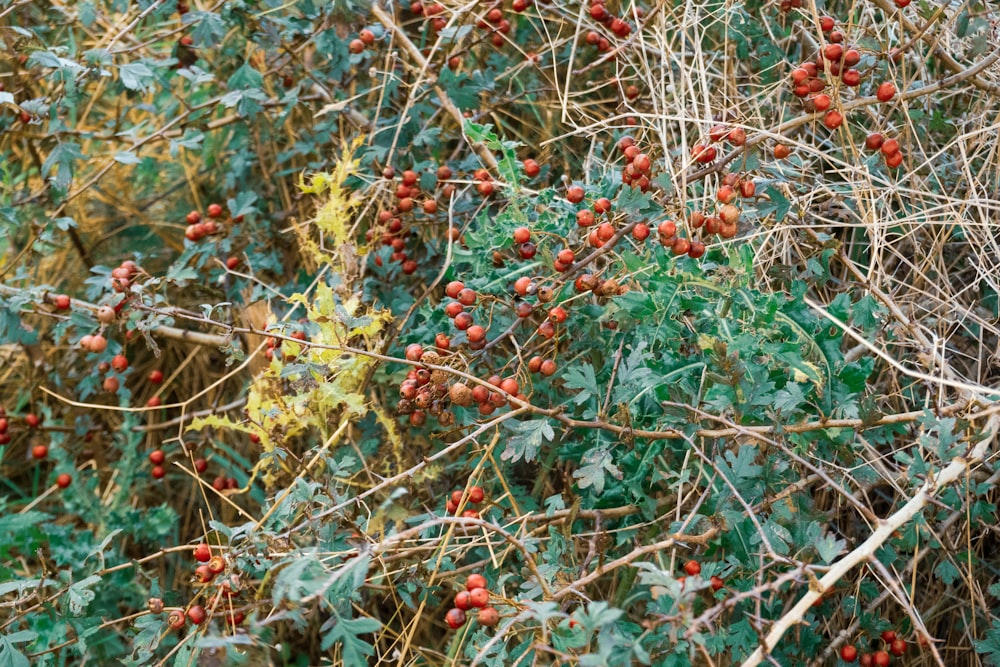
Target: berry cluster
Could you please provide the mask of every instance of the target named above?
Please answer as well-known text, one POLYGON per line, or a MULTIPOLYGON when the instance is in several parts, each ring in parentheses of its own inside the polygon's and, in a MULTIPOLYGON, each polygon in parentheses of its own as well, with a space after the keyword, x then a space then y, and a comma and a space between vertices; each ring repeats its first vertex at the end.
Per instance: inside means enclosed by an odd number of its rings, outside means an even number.
MULTIPOLYGON (((141 270, 133 260, 125 260, 117 267, 111 271, 111 285, 114 291, 118 293, 122 293, 127 292, 130 286, 141 270)), ((113 314, 107 322, 102 317, 101 311, 98 311, 98 319, 103 323, 110 323, 114 318, 113 314)), ((106 312, 103 316, 107 317, 106 312)))
POLYGON ((467 619, 467 611, 478 608, 477 619, 480 624, 487 627, 495 627, 499 621, 499 613, 495 608, 489 605, 490 593, 486 587, 487 583, 485 577, 479 574, 472 574, 466 580, 466 590, 458 592, 454 599, 454 607, 447 612, 445 620, 452 629, 456 629, 464 625, 467 619))
MULTIPOLYGON (((592 0, 590 5, 589 12, 592 19, 601 23, 617 37, 621 39, 627 38, 632 31, 632 25, 625 19, 616 15, 607 9, 604 0, 592 0)), ((610 41, 597 31, 589 31, 585 36, 586 43, 597 47, 598 51, 603 53, 610 50, 610 41)), ((641 9, 635 8, 640 18, 642 14, 641 9)))
MULTIPOLYGON (((687 576, 694 577, 700 575, 702 569, 699 561, 692 559, 685 562, 683 569, 686 574, 678 577, 678 581, 683 585, 687 576)), ((724 580, 716 575, 710 576, 710 585, 713 593, 722 589, 725 585, 724 580)))
MULTIPOLYGON (((493 7, 487 11, 484 17, 478 20, 476 26, 479 29, 490 33, 490 40, 494 47, 502 47, 505 41, 505 36, 509 34, 512 28, 510 21, 503 16, 503 11, 501 7, 493 7)), ((524 11, 530 4, 530 0, 515 0, 512 9, 518 12, 524 11)))
POLYGON ((863 667, 888 667, 891 663, 891 656, 900 657, 905 655, 907 648, 907 642, 903 639, 893 630, 886 630, 881 633, 881 638, 884 648, 870 653, 859 653, 856 647, 852 644, 847 644, 840 648, 840 658, 847 663, 852 663, 856 661, 863 667))
POLYGON ((617 146, 626 159, 626 164, 622 172, 622 183, 637 188, 642 192, 646 192, 651 188, 652 171, 652 160, 640 150, 631 136, 625 136, 618 141, 617 146))
MULTIPOLYGON (((485 495, 484 489, 480 486, 473 486, 469 488, 467 493, 460 489, 453 491, 446 504, 446 510, 448 514, 457 514, 465 501, 470 505, 478 505, 484 501, 485 495)), ((480 512, 472 508, 463 510, 462 516, 469 518, 479 518, 480 512)))
MULTIPOLYGON (((392 252, 390 259, 400 264, 404 273, 408 275, 416 271, 418 265, 416 261, 408 257, 405 249, 406 241, 410 234, 410 220, 421 197, 418 173, 410 169, 403 171, 400 182, 394 188, 395 205, 390 209, 381 211, 377 218, 377 223, 367 230, 366 239, 370 242, 378 238, 383 246, 391 246, 392 252)), ((434 216, 438 210, 437 200, 433 195, 421 201, 420 208, 424 214, 434 216)), ((452 170, 445 164, 438 168, 436 175, 437 186, 452 178, 452 170)), ((440 195, 446 200, 450 199, 456 190, 453 183, 445 183, 441 188, 440 195)), ((391 166, 382 169, 381 174, 384 179, 394 182, 396 170, 391 166)), ((382 266, 382 258, 376 255, 373 260, 377 266, 382 266)))
MULTIPOLYGON (((220 204, 212 203, 207 207, 206 211, 207 217, 203 218, 202 214, 198 211, 192 211, 188 213, 185 219, 188 226, 185 231, 185 237, 190 241, 195 242, 206 236, 214 235, 222 232, 221 220, 224 215, 224 209, 220 204)), ((241 221, 242 215, 232 220, 233 224, 241 221)))
POLYGON ((898 139, 892 138, 887 139, 880 133, 873 133, 866 137, 865 145, 868 150, 873 151, 880 151, 886 165, 891 168, 897 168, 902 164, 903 158, 898 139))
MULTIPOLYGON (((212 597, 214 602, 213 609, 225 599, 225 606, 229 609, 224 618, 227 627, 234 628, 242 623, 245 617, 243 612, 233 608, 233 601, 241 592, 239 577, 234 574, 228 577, 218 578, 227 568, 227 561, 220 555, 212 555, 210 546, 203 543, 196 546, 193 553, 195 560, 199 563, 194 573, 196 583, 206 586, 214 583, 216 588, 212 597)), ((188 620, 195 625, 202 625, 208 618, 209 612, 202 604, 192 604, 186 610, 174 609, 168 615, 167 624, 170 629, 179 630, 183 628, 188 620)), ((155 614, 163 613, 163 600, 152 598, 149 602, 149 610, 155 614)))
POLYGON ((368 29, 362 29, 358 34, 357 38, 351 40, 349 44, 349 51, 354 54, 361 54, 366 48, 366 47, 374 43, 376 38, 374 33, 368 29))

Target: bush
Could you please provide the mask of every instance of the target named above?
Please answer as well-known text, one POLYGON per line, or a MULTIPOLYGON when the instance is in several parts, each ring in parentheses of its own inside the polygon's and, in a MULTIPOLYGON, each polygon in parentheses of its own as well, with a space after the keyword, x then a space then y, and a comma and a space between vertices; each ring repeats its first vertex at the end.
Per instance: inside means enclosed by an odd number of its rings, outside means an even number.
POLYGON ((3 365, 0 661, 6 664, 327 664, 510 665, 867 664, 1000 664, 993 454, 998 422, 997 158, 991 117, 1000 83, 996 10, 981 2, 939 7, 910 1, 583 3, 522 0, 487 5, 278 2, 7 3, 0 93, 3 163, 0 312, 3 365))

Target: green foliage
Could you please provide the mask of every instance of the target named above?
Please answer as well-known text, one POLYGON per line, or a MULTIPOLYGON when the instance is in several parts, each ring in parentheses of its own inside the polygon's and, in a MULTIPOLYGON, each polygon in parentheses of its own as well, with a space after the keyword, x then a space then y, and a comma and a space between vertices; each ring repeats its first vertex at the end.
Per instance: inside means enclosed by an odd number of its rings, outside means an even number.
POLYGON ((849 118, 832 133, 788 84, 790 73, 831 37, 814 24, 813 8, 783 12, 779 3, 543 3, 471 9, 431 3, 382 8, 351 0, 200 3, 95 1, 6 5, 0 93, 0 408, 0 665, 122 664, 437 664, 740 665, 832 567, 850 558, 915 496, 921 511, 877 542, 768 652, 777 665, 830 660, 844 641, 872 647, 891 628, 913 644, 927 632, 948 664, 1000 663, 995 549, 995 479, 972 449, 995 434, 990 350, 996 346, 997 292, 984 184, 996 183, 996 160, 973 122, 994 108, 988 67, 965 83, 992 43, 988 7, 974 1, 925 25, 927 42, 873 3, 820 2, 859 53, 860 88, 831 80, 824 89, 849 118), (484 575, 500 622, 448 628, 443 619, 472 573, 484 575), (861 148, 873 130, 899 138, 908 161, 901 172, 861 148), (756 189, 737 198, 739 225, 715 234, 725 180, 756 189), (447 312, 451 280, 476 293, 461 309, 484 331, 482 341, 447 312), (912 96, 877 105, 871 96, 883 79, 912 96), (746 130, 746 145, 708 139, 717 124, 746 130), (220 573, 198 570, 190 548, 205 543, 220 573), (167 626, 196 605, 205 609, 205 623, 167 626), (952 463, 969 466, 952 486, 933 482, 952 463), (693 159, 696 142, 719 148, 711 165, 693 159), (651 161, 646 175, 628 155, 626 137, 651 161), (569 183, 585 189, 580 204, 567 199, 569 183), (612 206, 585 223, 600 197, 612 206), (896 63, 888 51, 902 43, 910 52, 896 63))

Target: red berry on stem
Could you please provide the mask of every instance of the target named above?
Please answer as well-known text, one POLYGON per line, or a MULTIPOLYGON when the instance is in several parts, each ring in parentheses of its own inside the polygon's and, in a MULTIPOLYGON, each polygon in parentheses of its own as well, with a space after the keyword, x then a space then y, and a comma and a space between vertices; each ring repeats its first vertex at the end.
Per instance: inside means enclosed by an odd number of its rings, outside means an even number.
POLYGON ((57 476, 56 481, 57 486, 62 489, 69 487, 72 482, 72 477, 67 473, 62 473, 57 476))
POLYGON ((890 102, 896 94, 896 86, 891 82, 885 82, 880 84, 876 92, 876 97, 883 102, 890 102))
POLYGON ((200 562, 208 562, 211 558, 211 552, 210 548, 207 544, 203 543, 196 546, 193 553, 195 559, 200 562))
POLYGON ((497 625, 499 621, 499 614, 495 608, 491 607, 485 607, 478 612, 477 619, 480 624, 486 627, 493 627, 497 625))
POLYGON ((489 591, 484 588, 476 588, 469 591, 470 597, 470 601, 473 607, 483 608, 489 605, 489 591))
POLYGON ((487 582, 484 576, 480 574, 472 574, 468 576, 466 583, 466 590, 471 592, 473 590, 479 588, 486 588, 487 582))
POLYGON ((187 610, 187 615, 193 624, 198 625, 202 624, 207 619, 207 614, 204 608, 200 605, 194 605, 187 610))
POLYGON ((851 663, 857 660, 858 654, 857 648, 850 644, 845 644, 840 651, 840 657, 845 662, 851 663))
POLYGON ((688 561, 684 565, 684 569, 686 573, 690 576, 695 576, 701 573, 701 567, 699 562, 693 559, 688 561))
POLYGON ((457 608, 453 608, 447 612, 445 619, 448 624, 452 629, 456 629, 464 625, 466 621, 466 613, 462 610, 457 608))
POLYGON ((472 608, 471 597, 469 591, 461 591, 454 596, 455 608, 464 611, 466 611, 472 608))

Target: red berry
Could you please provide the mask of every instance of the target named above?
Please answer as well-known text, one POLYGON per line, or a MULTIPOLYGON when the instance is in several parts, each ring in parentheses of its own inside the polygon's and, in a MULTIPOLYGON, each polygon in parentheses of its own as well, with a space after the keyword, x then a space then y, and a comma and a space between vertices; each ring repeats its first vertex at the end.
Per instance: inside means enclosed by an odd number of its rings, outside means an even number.
POLYGON ((603 197, 596 200, 593 207, 594 210, 597 214, 610 212, 612 206, 610 200, 603 197))
POLYGON ((895 656, 900 657, 904 655, 907 648, 907 644, 905 640, 897 638, 891 642, 889 651, 895 656))
POLYGON ((458 293, 457 298, 460 303, 466 306, 471 306, 475 304, 477 296, 476 292, 473 289, 465 288, 458 293))
POLYGON ((897 637, 897 633, 893 630, 886 630, 881 633, 881 638, 884 642, 889 643, 893 642, 897 637))
POLYGON ((210 548, 207 544, 203 543, 196 546, 193 553, 195 559, 200 562, 208 562, 211 558, 211 552, 210 548))
POLYGON ((859 659, 859 663, 860 667, 872 667, 873 663, 873 658, 871 654, 866 653, 861 655, 859 659))
POLYGON ((485 339, 486 332, 483 326, 478 325, 474 325, 467 328, 466 334, 470 342, 478 342, 485 339))
POLYGON ((879 100, 883 102, 889 102, 896 94, 896 86, 891 82, 885 82, 880 84, 877 90, 876 95, 879 100))
POLYGON ((472 574, 468 576, 466 583, 466 590, 471 592, 472 590, 479 589, 485 589, 487 585, 487 582, 484 576, 480 574, 472 574))
POLYGON ((588 227, 594 224, 595 220, 594 213, 590 210, 584 209, 577 212, 576 217, 578 226, 583 227, 588 227))
POLYGON ((514 287, 515 292, 520 296, 526 296, 532 285, 531 277, 523 276, 515 280, 514 287))
POLYGON ((204 473, 207 469, 208 463, 206 459, 202 458, 197 458, 194 463, 195 470, 199 473, 204 473))
POLYGON ((156 479, 162 479, 166 474, 166 470, 161 466, 154 466, 151 472, 152 476, 156 479))
POLYGON ((528 242, 530 239, 531 234, 530 230, 526 227, 520 227, 515 230, 513 236, 515 243, 522 244, 528 242))
POLYGON ((831 99, 829 95, 823 94, 819 94, 811 98, 811 99, 817 111, 826 111, 831 105, 831 99))
POLYGON ((861 75, 857 70, 849 69, 842 73, 842 80, 845 85, 852 87, 857 87, 861 82, 861 75))
POLYGON ((207 213, 209 217, 214 218, 220 218, 223 213, 223 209, 221 205, 214 203, 207 206, 207 213))
POLYGON ((30 428, 37 428, 40 424, 42 420, 39 416, 33 413, 27 413, 24 418, 25 424, 30 428))
POLYGON ((853 663, 858 658, 858 652, 854 645, 846 644, 840 649, 840 657, 844 662, 853 663))
POLYGON ((524 160, 523 165, 525 173, 529 178, 533 178, 540 173, 540 167, 536 161, 530 158, 524 160))
POLYGON ((887 667, 890 665, 891 659, 888 653, 884 651, 878 651, 873 654, 873 663, 874 667, 887 667))
POLYGON ((822 32, 827 33, 833 30, 835 22, 833 18, 829 16, 821 16, 820 19, 820 25, 822 32))
POLYGON ((44 459, 47 457, 49 449, 47 445, 43 444, 39 444, 32 447, 32 457, 39 460, 44 459))
POLYGON ((867 136, 865 142, 866 148, 871 151, 878 150, 883 145, 884 139, 883 135, 879 133, 874 133, 867 136))
POLYGON ((545 359, 547 360, 542 361, 539 369, 542 374, 546 376, 550 376, 554 374, 557 369, 556 365, 554 361, 550 359, 545 359))
POLYGON ((187 615, 193 624, 198 625, 202 624, 205 620, 207 616, 205 609, 200 605, 192 605, 187 611, 187 615))
POLYGON ((477 619, 480 624, 486 627, 493 627, 497 625, 499 621, 499 614, 495 608, 491 607, 485 607, 478 612, 477 619))
POLYGON ((724 580, 717 576, 713 575, 710 579, 711 587, 713 591, 718 591, 724 587, 724 580))
POLYGON ((776 159, 783 159, 788 157, 791 153, 791 149, 787 146, 782 144, 777 144, 774 148, 773 154, 776 159))
POLYGON ((183 628, 186 622, 184 613, 179 610, 172 610, 169 615, 167 623, 171 629, 176 630, 183 628))
POLYGON ((469 591, 470 597, 470 601, 473 607, 482 608, 488 606, 490 594, 488 590, 484 588, 476 588, 469 591))
POLYGON ((58 475, 56 479, 56 483, 58 487, 64 489, 70 486, 72 481, 72 477, 67 473, 63 473, 58 475))
POLYGON ((221 556, 213 556, 209 561, 207 565, 210 572, 214 574, 218 574, 222 572, 225 568, 225 559, 221 556))
POLYGON ((473 323, 473 318, 469 313, 461 312, 454 317, 454 324, 456 328, 461 331, 467 330, 473 323))
POLYGON ((164 375, 162 371, 158 370, 152 370, 148 376, 148 381, 152 384, 158 384, 162 383, 164 379, 164 375))
POLYGON ((684 565, 684 569, 688 576, 695 576, 701 573, 701 567, 699 562, 695 560, 688 560, 684 565))
POLYGON ((125 371, 128 367, 129 364, 127 358, 123 355, 119 354, 114 356, 111 362, 111 366, 115 371, 120 373, 125 371))
MULTIPOLYGON (((485 497, 485 493, 483 488, 479 486, 474 486, 469 489, 469 502, 476 504, 481 503, 485 497)), ((512 392, 508 392, 516 395, 516 391, 512 392)))
POLYGON ((573 185, 567 189, 566 196, 567 200, 574 204, 579 203, 584 200, 585 193, 584 189, 580 186, 573 185))
POLYGON ((151 452, 148 456, 150 462, 155 465, 162 465, 165 460, 165 454, 161 449, 156 449, 151 452))
POLYGON ((699 163, 710 163, 716 158, 717 152, 715 147, 702 145, 703 144, 696 144, 692 150, 692 155, 699 163))
POLYGON ((641 242, 646 240, 650 234, 650 230, 649 226, 644 223, 639 223, 634 227, 632 232, 633 236, 636 240, 641 242))
POLYGON ((65 310, 70 308, 71 301, 68 295, 61 294, 54 297, 54 304, 58 310, 65 310))
POLYGON ((840 44, 833 43, 835 44, 828 44, 824 50, 824 55, 827 60, 833 62, 839 62, 843 56, 844 50, 840 44))
POLYGON ((838 128, 843 122, 843 116, 838 111, 832 110, 825 115, 823 122, 827 128, 833 130, 838 128))
POLYGON ((882 144, 880 148, 882 154, 887 157, 899 152, 900 146, 897 139, 887 139, 882 144))
POLYGON ((466 591, 461 591, 454 596, 455 608, 464 611, 466 611, 472 608, 470 592, 466 591))
POLYGON ((445 619, 447 623, 452 629, 456 629, 464 625, 466 621, 466 615, 464 611, 458 608, 453 608, 447 612, 445 619))

